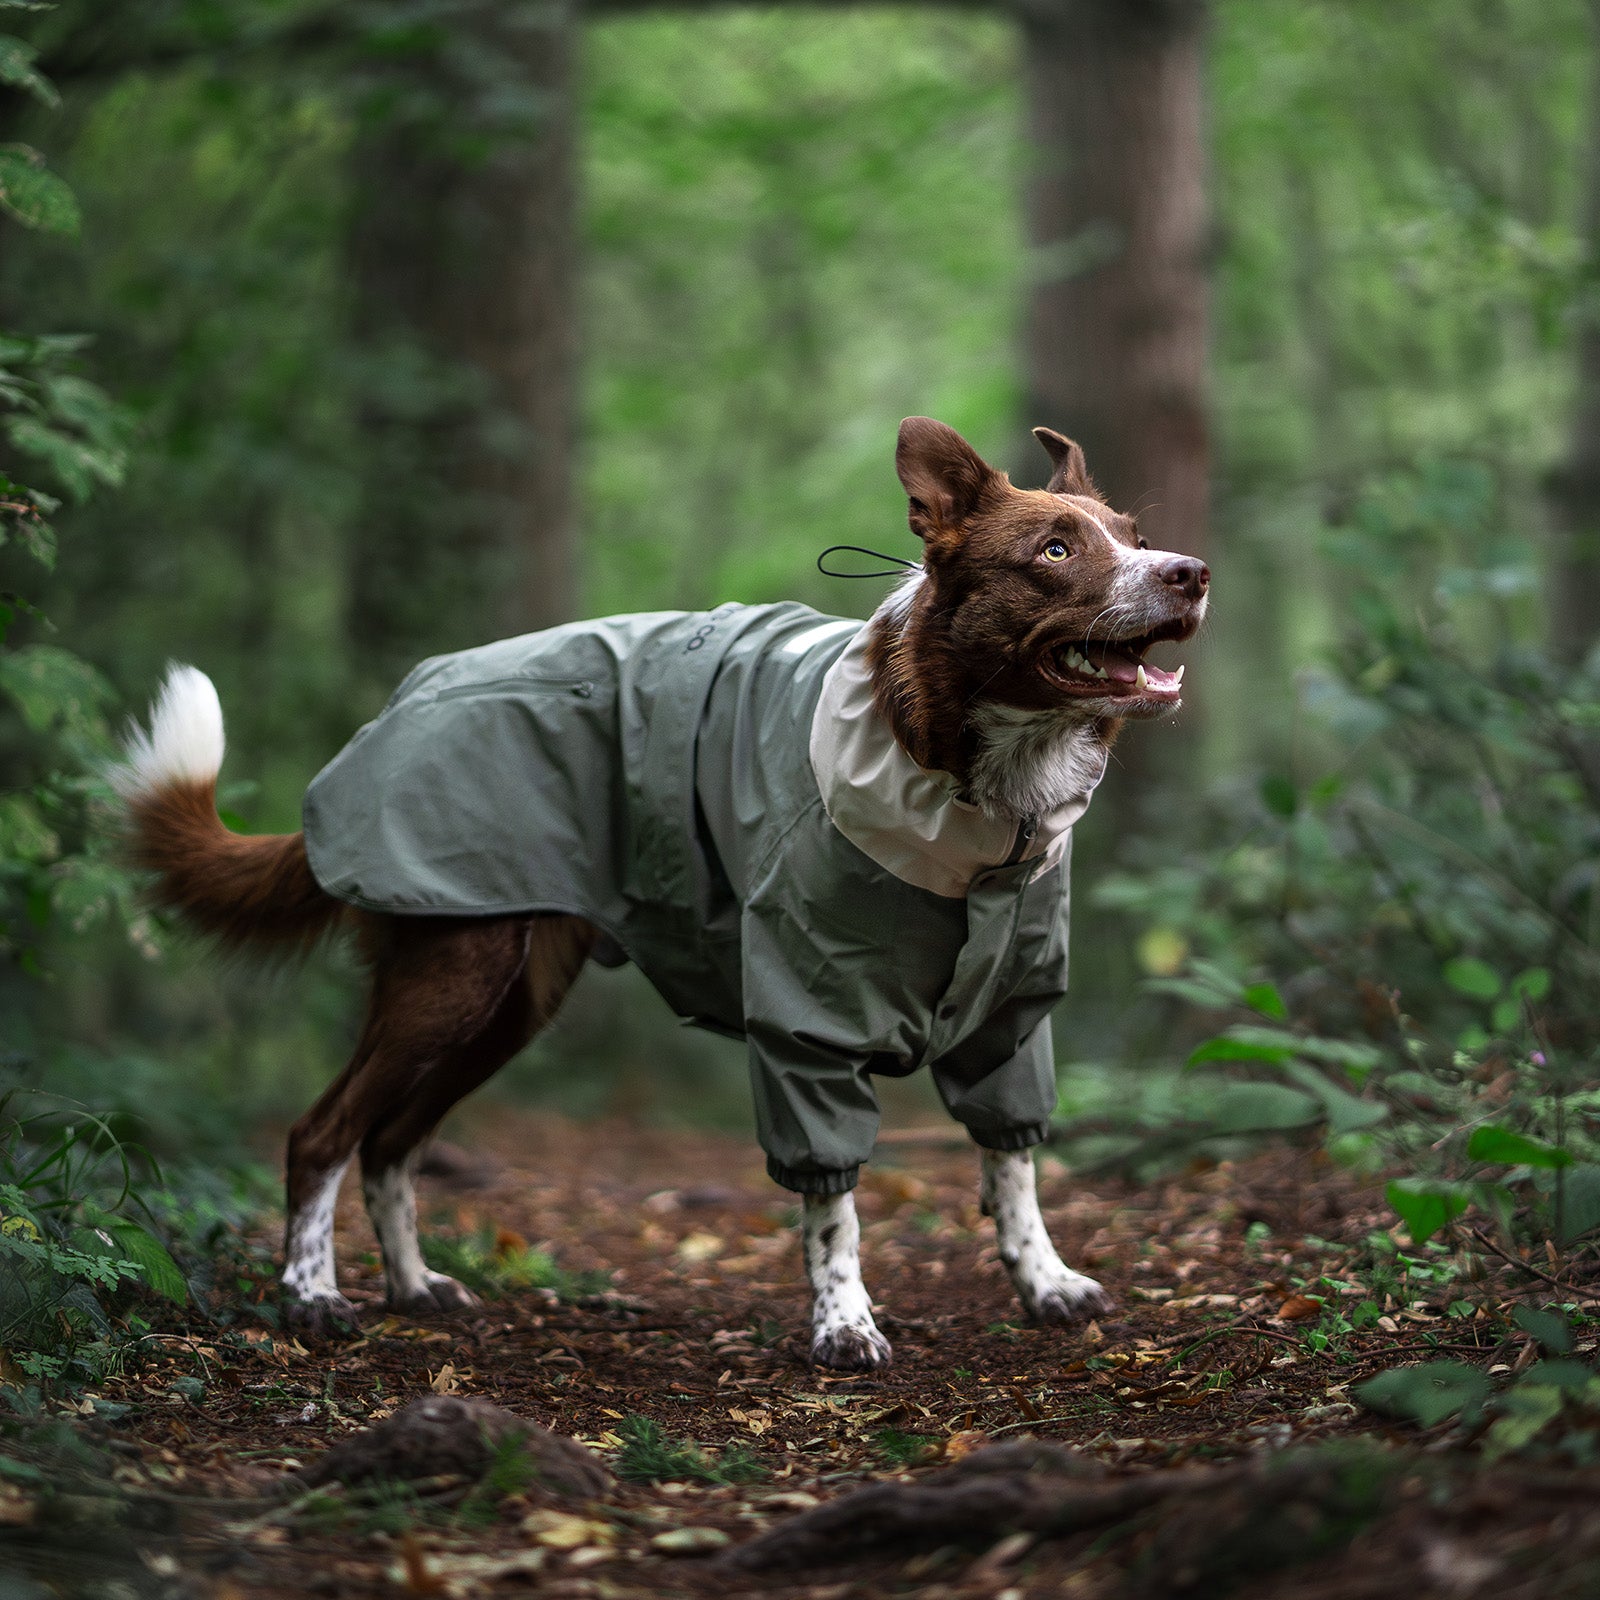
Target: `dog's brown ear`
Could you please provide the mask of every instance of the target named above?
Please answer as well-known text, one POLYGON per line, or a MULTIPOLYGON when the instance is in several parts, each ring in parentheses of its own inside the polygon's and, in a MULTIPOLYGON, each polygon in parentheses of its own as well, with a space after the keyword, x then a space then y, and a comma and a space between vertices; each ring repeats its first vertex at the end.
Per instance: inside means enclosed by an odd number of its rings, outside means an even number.
POLYGON ((1081 495, 1100 499, 1097 489, 1088 473, 1084 453, 1077 443, 1047 427, 1037 427, 1032 430, 1035 437, 1050 456, 1054 465, 1054 470, 1046 488, 1048 492, 1081 495))
POLYGON ((896 454, 896 470, 909 498, 909 523, 912 531, 925 541, 961 536, 963 523, 992 491, 1004 484, 1004 476, 991 468, 953 428, 928 417, 909 417, 900 426, 896 454))

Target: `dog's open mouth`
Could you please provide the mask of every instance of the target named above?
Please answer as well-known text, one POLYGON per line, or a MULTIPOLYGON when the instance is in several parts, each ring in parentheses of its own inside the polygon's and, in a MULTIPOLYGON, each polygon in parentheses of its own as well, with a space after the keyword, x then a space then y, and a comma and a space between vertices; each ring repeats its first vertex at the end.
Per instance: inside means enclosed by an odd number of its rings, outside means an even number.
POLYGON ((1183 636, 1187 629, 1168 627, 1135 638, 1100 642, 1060 642, 1044 652, 1039 669, 1056 687, 1074 695, 1098 698, 1123 698, 1175 703, 1179 699, 1184 667, 1169 671, 1144 660, 1145 652, 1163 639, 1183 636))

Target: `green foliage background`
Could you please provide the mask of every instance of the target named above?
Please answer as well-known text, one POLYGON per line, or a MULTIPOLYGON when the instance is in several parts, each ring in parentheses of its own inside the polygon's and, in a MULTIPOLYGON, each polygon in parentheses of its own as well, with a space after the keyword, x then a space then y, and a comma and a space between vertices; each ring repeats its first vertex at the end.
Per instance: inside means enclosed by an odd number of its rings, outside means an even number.
MULTIPOLYGON (((1235 984, 1277 979, 1298 1027, 1380 1040, 1360 997, 1395 987, 1445 1069, 1499 1035, 1446 974, 1450 961, 1488 961, 1501 997, 1522 972, 1544 969, 1579 1059, 1590 1049, 1586 943, 1547 935, 1597 927, 1593 884, 1570 871, 1594 846, 1594 804, 1561 741, 1582 735, 1592 690, 1542 677, 1544 480, 1560 454, 1571 401, 1575 320, 1595 291, 1577 224, 1594 36, 1582 1, 1218 0, 1208 47, 1214 185, 1215 622, 1192 664, 1197 760, 1209 786, 1162 787, 1158 757, 1143 818, 1092 812, 1078 851, 1079 961, 1057 1037, 1073 1063, 1148 1060, 1205 1034, 1206 1020, 1140 985, 1201 957, 1235 984), (1455 842, 1469 859, 1361 836, 1375 805, 1455 842), (1484 800, 1486 767, 1510 808, 1484 800), (1116 925, 1083 939, 1087 915, 1116 925)), ((584 30, 584 608, 592 612, 794 596, 833 611, 867 611, 880 590, 819 577, 812 558, 832 541, 911 549, 891 460, 894 421, 910 411, 941 415, 1026 482, 1040 476, 1019 405, 1017 334, 1031 260, 1017 204, 1025 171, 1015 32, 999 18, 934 10, 858 10, 598 19, 584 30)), ((82 212, 79 236, 7 236, 0 261, 5 320, 26 337, 72 328, 91 341, 51 356, 118 397, 124 480, 61 520, 69 557, 10 643, 76 651, 94 719, 142 705, 169 657, 195 661, 216 678, 230 721, 227 807, 259 830, 294 828, 304 782, 377 704, 340 630, 363 449, 358 396, 377 380, 425 413, 447 377, 423 365, 370 371, 350 340, 348 152, 374 100, 375 42, 297 33, 317 7, 166 4, 115 17, 69 4, 40 24, 72 63, 61 111, 10 107, 16 136, 48 147, 82 212)), ((130 1114, 157 1146, 213 1148, 298 1108, 327 1076, 351 1032, 352 982, 336 955, 290 986, 248 970, 220 974, 152 924, 115 916, 85 935, 72 908, 35 898, 11 936, 49 976, 0 972, 0 1003, 21 1073, 130 1114)), ((638 982, 599 978, 520 1073, 522 1085, 584 1109, 710 1104, 744 1121, 739 1051, 675 1031, 638 982)), ((88 869, 81 794, 69 828, 4 814, 5 853, 55 893, 88 869)), ((85 750, 51 743, 15 693, 0 725, 6 804, 58 769, 81 781, 85 750)), ((53 494, 88 486, 46 451, 40 471, 53 494)), ((438 19, 437 0, 407 0, 394 27, 438 19)), ((1131 735, 1164 752, 1173 736, 1159 727, 1131 735)))

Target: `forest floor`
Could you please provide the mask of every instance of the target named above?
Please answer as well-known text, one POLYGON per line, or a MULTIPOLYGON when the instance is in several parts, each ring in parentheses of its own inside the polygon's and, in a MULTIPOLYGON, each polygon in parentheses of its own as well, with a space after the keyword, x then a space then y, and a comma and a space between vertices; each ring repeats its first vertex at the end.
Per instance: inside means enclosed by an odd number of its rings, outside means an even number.
MULTIPOLYGON (((1284 1150, 1139 1187, 1113 1178, 1075 1179, 1043 1157, 1042 1202, 1063 1256, 1107 1285, 1118 1310, 1084 1329, 1036 1329, 1023 1322, 976 1204, 974 1154, 934 1133, 883 1150, 859 1191, 866 1277, 896 1354, 888 1372, 866 1378, 812 1372, 804 1362, 807 1299, 789 1199, 767 1181, 754 1146, 720 1136, 568 1122, 498 1109, 471 1129, 468 1171, 423 1183, 424 1226, 480 1245, 488 1265, 546 1251, 567 1275, 606 1274, 606 1294, 511 1289, 459 1324, 423 1323, 386 1315, 370 1236, 351 1183, 340 1207, 340 1281, 365 1313, 365 1336, 311 1349, 247 1315, 226 1332, 190 1314, 80 1406, 148 1532, 129 1536, 158 1589, 230 1596, 516 1593, 601 1599, 761 1592, 778 1599, 1146 1594, 1348 1596, 1593 1593, 1574 1574, 1600 1550, 1600 1474, 1477 1464, 1439 1438, 1383 1421, 1355 1403, 1351 1385, 1390 1366, 1443 1356, 1507 1370, 1535 1354, 1500 1314, 1516 1296, 1579 1307, 1579 1357, 1589 1357, 1594 1287, 1544 1288, 1536 1272, 1495 1262, 1469 1284, 1440 1252, 1389 1257, 1369 1240, 1392 1222, 1379 1193, 1306 1151, 1284 1150), (612 1468, 640 1466, 638 1417, 702 1448, 685 1481, 618 1481, 596 1500, 567 1504, 520 1480, 467 1498, 447 1479, 342 1496, 283 1493, 324 1451, 426 1395, 480 1396, 584 1444, 612 1468), (735 1564, 738 1549, 865 1485, 966 1486, 985 1448, 1030 1437, 1072 1447, 1074 1483, 1135 1496, 1122 1509, 1011 1536, 939 1522, 936 1493, 886 1545, 866 1523, 800 1542, 760 1571, 735 1564), (1258 1464, 1303 1444, 1319 1486, 1264 1491, 1258 1464), (1339 1308, 1376 1298, 1382 1322, 1356 1333, 1339 1308), (1365 1501, 1349 1485, 1377 1460, 1382 1493, 1365 1501), (1183 1492, 1161 1503, 1148 1490, 1170 1482, 1183 1492), (1329 1442, 1368 1440, 1365 1458, 1329 1442)), ((266 1233, 237 1299, 271 1304, 266 1233)), ((0 1523, 26 1520, 6 1509, 28 1486, 0 1484, 0 1523)))

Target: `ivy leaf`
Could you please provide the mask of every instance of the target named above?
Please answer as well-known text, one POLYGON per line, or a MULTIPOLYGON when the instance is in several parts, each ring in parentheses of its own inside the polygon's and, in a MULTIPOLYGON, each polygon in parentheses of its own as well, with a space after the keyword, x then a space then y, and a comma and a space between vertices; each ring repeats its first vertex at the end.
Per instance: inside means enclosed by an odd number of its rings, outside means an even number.
POLYGON ((1570 1150, 1528 1137, 1512 1130, 1491 1125, 1476 1128, 1468 1141, 1467 1154, 1469 1159, 1505 1165, 1525 1165, 1546 1169, 1564 1168, 1572 1164, 1573 1158, 1570 1150))
POLYGON ((1397 1179, 1389 1183, 1385 1192, 1388 1203, 1404 1223, 1414 1244, 1420 1246, 1451 1221, 1465 1211, 1471 1199, 1471 1192, 1465 1186, 1441 1181, 1417 1179, 1397 1179))

